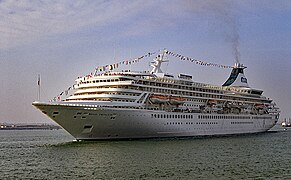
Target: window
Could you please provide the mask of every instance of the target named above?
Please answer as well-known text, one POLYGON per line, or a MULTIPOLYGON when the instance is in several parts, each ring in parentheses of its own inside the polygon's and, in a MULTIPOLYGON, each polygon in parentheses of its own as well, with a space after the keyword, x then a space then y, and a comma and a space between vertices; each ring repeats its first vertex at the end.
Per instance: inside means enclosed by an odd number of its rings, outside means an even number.
POLYGON ((86 125, 85 124, 84 129, 88 129, 92 128, 92 125, 86 125))

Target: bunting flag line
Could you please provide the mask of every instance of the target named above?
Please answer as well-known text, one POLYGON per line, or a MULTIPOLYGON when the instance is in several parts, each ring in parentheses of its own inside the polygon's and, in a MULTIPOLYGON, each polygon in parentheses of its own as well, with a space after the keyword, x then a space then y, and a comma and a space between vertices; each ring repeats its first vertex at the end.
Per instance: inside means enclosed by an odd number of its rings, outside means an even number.
POLYGON ((98 72, 111 71, 115 69, 119 68, 119 65, 129 65, 134 64, 145 58, 150 57, 155 54, 157 53, 155 52, 150 52, 146 54, 137 58, 130 60, 124 60, 113 64, 102 66, 97 66, 95 69, 95 76, 98 72))
POLYGON ((228 66, 214 63, 210 63, 205 61, 195 59, 187 57, 188 56, 184 56, 180 54, 169 51, 164 52, 168 55, 170 55, 174 57, 178 58, 182 60, 186 60, 197 64, 200 65, 206 66, 210 66, 222 68, 232 68, 232 66, 228 66))
POLYGON ((75 87, 71 86, 68 88, 64 91, 63 91, 52 99, 48 101, 51 102, 61 101, 61 97, 64 95, 67 97, 69 94, 70 90, 75 89, 73 88, 75 87))

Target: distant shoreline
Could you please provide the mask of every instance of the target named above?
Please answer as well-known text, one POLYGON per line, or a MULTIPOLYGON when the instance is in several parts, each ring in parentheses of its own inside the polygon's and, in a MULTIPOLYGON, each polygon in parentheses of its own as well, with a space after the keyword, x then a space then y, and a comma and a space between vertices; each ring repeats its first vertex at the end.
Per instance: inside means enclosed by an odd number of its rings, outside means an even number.
POLYGON ((56 130, 61 129, 61 127, 57 125, 45 124, 0 124, 0 130, 56 130))

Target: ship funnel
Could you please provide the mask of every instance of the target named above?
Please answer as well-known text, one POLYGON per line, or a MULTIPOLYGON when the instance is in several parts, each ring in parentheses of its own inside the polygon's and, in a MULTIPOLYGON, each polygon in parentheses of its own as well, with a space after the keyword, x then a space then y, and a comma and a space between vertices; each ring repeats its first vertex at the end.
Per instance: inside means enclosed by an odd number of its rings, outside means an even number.
POLYGON ((235 65, 234 65, 231 73, 228 79, 227 80, 222 86, 227 86, 244 87, 249 87, 247 80, 247 79, 244 74, 244 70, 246 67, 239 63, 235 63, 235 65))

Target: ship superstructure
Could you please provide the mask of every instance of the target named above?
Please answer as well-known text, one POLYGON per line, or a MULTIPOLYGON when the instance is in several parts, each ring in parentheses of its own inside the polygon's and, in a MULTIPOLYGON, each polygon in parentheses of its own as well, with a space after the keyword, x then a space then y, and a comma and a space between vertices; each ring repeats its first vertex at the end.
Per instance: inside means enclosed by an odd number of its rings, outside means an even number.
POLYGON ((195 82, 192 80, 192 76, 187 74, 179 74, 177 77, 164 73, 161 68, 167 54, 166 49, 154 59, 156 60, 150 65, 154 68, 149 72, 136 72, 132 71, 95 73, 95 76, 90 76, 78 78, 74 87, 75 91, 73 95, 62 101, 45 103, 43 102, 35 102, 32 104, 60 125, 78 140, 103 139, 142 138, 165 137, 175 137, 209 135, 235 134, 265 132, 275 125, 279 117, 279 110, 271 99, 267 98, 262 95, 263 91, 251 88, 248 84, 247 79, 244 74, 245 67, 241 63, 236 63, 232 70, 231 74, 227 81, 222 86, 218 86, 195 82))

